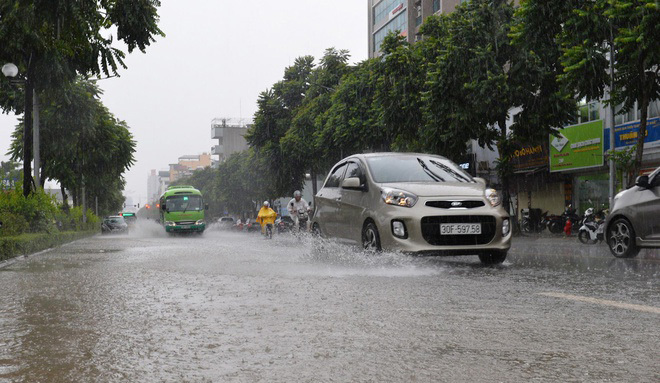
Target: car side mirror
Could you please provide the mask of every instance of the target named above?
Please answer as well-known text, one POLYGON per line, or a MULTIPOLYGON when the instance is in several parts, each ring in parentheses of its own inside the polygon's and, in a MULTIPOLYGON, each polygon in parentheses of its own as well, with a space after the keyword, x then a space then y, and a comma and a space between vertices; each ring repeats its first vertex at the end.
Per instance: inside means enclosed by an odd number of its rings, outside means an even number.
POLYGON ((487 184, 485 179, 480 177, 474 177, 473 179, 478 183, 479 183, 485 187, 486 185, 487 184))
POLYGON ((636 178, 636 182, 635 185, 640 187, 643 188, 648 188, 649 186, 649 179, 647 175, 643 175, 645 176, 640 176, 636 178))
POLYGON ((351 189, 355 189, 364 190, 364 186, 362 185, 361 184, 359 177, 350 177, 345 179, 344 179, 342 183, 342 188, 351 189))

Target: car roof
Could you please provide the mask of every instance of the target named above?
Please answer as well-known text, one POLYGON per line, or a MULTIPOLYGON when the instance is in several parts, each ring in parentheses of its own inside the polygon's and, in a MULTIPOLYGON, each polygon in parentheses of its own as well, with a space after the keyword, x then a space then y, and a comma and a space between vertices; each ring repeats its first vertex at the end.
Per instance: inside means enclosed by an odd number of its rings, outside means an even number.
POLYGON ((345 158, 341 161, 353 158, 362 158, 367 159, 365 158, 384 157, 394 157, 401 156, 399 157, 410 156, 417 156, 436 157, 446 159, 446 158, 440 155, 428 153, 403 152, 375 152, 373 153, 367 153, 355 154, 345 158))

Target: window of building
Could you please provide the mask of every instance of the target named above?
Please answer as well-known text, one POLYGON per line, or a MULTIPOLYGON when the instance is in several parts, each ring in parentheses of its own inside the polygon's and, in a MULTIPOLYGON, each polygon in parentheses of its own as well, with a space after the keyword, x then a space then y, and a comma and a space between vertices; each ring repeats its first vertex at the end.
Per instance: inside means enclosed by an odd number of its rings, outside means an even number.
POLYGON ((441 0, 433 0, 433 13, 437 13, 437 12, 441 11, 441 0))
POLYGON ((578 103, 578 118, 576 123, 583 123, 600 119, 600 103, 597 101, 588 102, 584 99, 578 103))
POLYGON ((382 28, 374 34, 374 52, 379 52, 382 42, 389 32, 397 30, 404 32, 407 32, 408 27, 407 24, 407 11, 405 10, 397 16, 382 28))
POLYGON ((390 12, 400 5, 404 5, 402 0, 383 0, 373 8, 373 25, 378 25, 383 21, 389 18, 390 12))

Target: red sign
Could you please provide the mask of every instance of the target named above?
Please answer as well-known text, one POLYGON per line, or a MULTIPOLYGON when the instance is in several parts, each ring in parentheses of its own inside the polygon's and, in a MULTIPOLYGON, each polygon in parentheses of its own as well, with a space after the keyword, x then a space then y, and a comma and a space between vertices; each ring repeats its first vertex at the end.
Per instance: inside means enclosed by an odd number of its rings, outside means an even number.
POLYGON ((390 12, 389 16, 389 20, 390 20, 403 10, 404 6, 404 4, 402 3, 400 4, 390 12))

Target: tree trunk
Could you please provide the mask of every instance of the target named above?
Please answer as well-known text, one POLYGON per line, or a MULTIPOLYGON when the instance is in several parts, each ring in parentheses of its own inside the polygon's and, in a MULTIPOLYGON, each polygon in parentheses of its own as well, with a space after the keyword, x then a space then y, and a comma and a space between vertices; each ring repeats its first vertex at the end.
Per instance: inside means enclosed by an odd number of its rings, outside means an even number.
POLYGON ((29 77, 28 78, 25 83, 25 102, 23 125, 23 196, 28 197, 32 190, 32 168, 31 164, 32 158, 32 151, 33 141, 32 128, 33 120, 32 116, 33 102, 33 84, 29 77))
POLYGON ((640 119, 640 127, 637 139, 637 144, 635 160, 633 168, 629 176, 629 183, 630 185, 634 184, 636 177, 639 176, 641 170, 642 164, 644 141, 646 137, 647 127, 647 119, 648 113, 649 97, 647 92, 643 92, 639 101, 640 103, 641 114, 640 119))
POLYGON ((510 153, 506 129, 506 119, 502 119, 497 123, 501 130, 500 137, 497 144, 501 163, 499 170, 499 175, 502 186, 502 205, 508 214, 510 210, 509 175, 509 163, 510 153))
POLYGON ((68 203, 68 195, 67 195, 64 187, 62 185, 61 187, 61 191, 63 203, 62 206, 62 210, 65 210, 63 211, 68 212, 69 208, 68 203))

